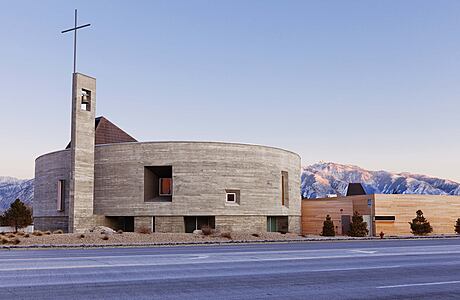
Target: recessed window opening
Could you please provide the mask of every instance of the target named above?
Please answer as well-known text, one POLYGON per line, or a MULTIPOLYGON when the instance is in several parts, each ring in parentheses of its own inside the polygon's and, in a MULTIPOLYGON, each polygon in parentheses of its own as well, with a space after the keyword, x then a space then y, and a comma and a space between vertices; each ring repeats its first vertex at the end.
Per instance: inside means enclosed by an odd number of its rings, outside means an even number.
POLYGON ((81 92, 81 110, 90 111, 91 111, 91 91, 86 89, 82 89, 81 92))
POLYGON ((288 206, 289 200, 289 187, 288 176, 288 172, 284 171, 282 171, 281 174, 281 202, 282 206, 288 206))
POLYGON ((395 221, 395 216, 375 216, 375 221, 395 221))
POLYGON ((144 201, 149 202, 171 202, 174 191, 173 182, 172 170, 172 166, 144 166, 144 201))
POLYGON ((240 202, 240 190, 234 189, 227 189, 225 190, 226 194, 226 204, 239 204, 240 202))
POLYGON ((65 199, 65 180, 59 180, 57 186, 57 207, 57 211, 64 211, 65 199))

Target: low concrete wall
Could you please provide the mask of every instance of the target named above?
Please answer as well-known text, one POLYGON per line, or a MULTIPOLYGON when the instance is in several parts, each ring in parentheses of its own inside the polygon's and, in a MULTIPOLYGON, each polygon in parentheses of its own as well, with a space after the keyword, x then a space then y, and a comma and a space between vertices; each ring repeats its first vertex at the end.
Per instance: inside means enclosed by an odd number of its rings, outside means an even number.
MULTIPOLYGON (((15 230, 15 228, 13 227, 4 226, 0 226, 0 232, 14 232, 15 230)), ((30 225, 25 228, 21 228, 20 230, 25 232, 28 233, 32 233, 34 230, 34 225, 30 225)))

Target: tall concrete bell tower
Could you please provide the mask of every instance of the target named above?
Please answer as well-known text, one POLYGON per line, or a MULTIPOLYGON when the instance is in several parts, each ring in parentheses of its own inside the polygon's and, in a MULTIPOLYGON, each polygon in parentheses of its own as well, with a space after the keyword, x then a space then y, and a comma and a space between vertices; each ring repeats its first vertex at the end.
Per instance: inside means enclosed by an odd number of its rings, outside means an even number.
POLYGON ((80 232, 94 225, 95 219, 93 214, 94 200, 94 164, 95 142, 95 120, 96 98, 96 79, 79 73, 73 73, 72 100, 71 137, 71 165, 69 211, 69 232, 80 232))

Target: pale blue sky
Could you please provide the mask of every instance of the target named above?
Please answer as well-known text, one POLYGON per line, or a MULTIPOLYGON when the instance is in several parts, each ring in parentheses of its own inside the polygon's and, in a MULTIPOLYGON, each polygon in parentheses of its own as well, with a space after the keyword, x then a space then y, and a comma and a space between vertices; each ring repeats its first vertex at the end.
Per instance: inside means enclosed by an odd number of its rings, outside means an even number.
POLYGON ((80 23, 92 23, 91 27, 80 32, 78 70, 97 78, 97 115, 104 115, 141 141, 158 140, 210 140, 265 144, 293 150, 302 156, 304 165, 323 160, 358 165, 364 168, 416 172, 460 181, 460 1, 231 1, 0 1, 0 142, 0 175, 33 178, 35 156, 65 147, 70 137, 70 97, 72 62, 72 35, 63 36, 59 32, 73 25, 73 9, 79 8, 80 23))

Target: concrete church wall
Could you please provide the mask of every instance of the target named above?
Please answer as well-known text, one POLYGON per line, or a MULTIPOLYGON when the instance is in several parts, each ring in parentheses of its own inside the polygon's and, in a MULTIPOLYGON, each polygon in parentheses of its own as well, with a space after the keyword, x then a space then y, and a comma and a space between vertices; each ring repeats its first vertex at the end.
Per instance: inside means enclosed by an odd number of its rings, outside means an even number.
MULTIPOLYGON (((300 233, 300 158, 297 154, 277 148, 253 145, 205 142, 148 142, 146 143, 127 143, 103 145, 97 145, 95 153, 95 190, 94 213, 101 224, 110 224, 103 220, 102 216, 114 217, 123 216, 135 217, 136 228, 147 224, 150 217, 155 216, 155 228, 157 232, 184 232, 184 216, 216 216, 216 227, 227 230, 266 230, 267 216, 289 216, 289 231, 300 233), (172 166, 173 182, 173 194, 171 202, 144 202, 144 168, 150 166, 172 166), (282 203, 281 171, 288 172, 288 199, 283 207, 282 203), (239 205, 226 203, 226 189, 240 191, 239 205)), ((68 215, 68 186, 70 171, 70 151, 64 150, 40 156, 36 161, 36 181, 34 207, 34 218, 37 229, 43 230, 54 229, 67 229, 68 215), (66 179, 66 199, 64 212, 58 212, 56 208, 57 192, 57 181, 66 179)))
POLYGON ((54 152, 38 157, 35 162, 34 198, 33 205, 34 229, 38 230, 52 230, 61 229, 67 232, 68 226, 69 196, 70 178, 70 150, 64 150, 62 151, 54 152), (65 194, 64 211, 57 211, 58 183, 59 180, 65 180, 65 194))
MULTIPOLYGON (((202 142, 147 142, 104 145, 96 146, 95 175, 95 213, 99 215, 114 216, 153 216, 157 217, 190 216, 216 216, 216 227, 220 226, 220 219, 225 227, 229 227, 231 216, 244 216, 248 220, 255 216, 258 221, 256 227, 266 229, 266 216, 291 216, 290 225, 296 232, 300 231, 300 158, 297 154, 284 150, 262 146, 224 143, 202 142), (144 202, 144 168, 150 166, 172 166, 173 180, 173 194, 171 202, 144 202), (281 198, 281 171, 287 171, 289 175, 289 200, 282 207, 281 198), (226 203, 226 189, 240 190, 240 205, 226 203)), ((155 221, 157 232, 161 228, 168 228, 172 226, 161 224, 161 218, 155 221)), ((234 229, 242 229, 245 220, 240 222, 234 217, 234 229)), ((176 224, 171 231, 178 231, 176 224)), ((246 222, 248 228, 253 222, 246 222)))

